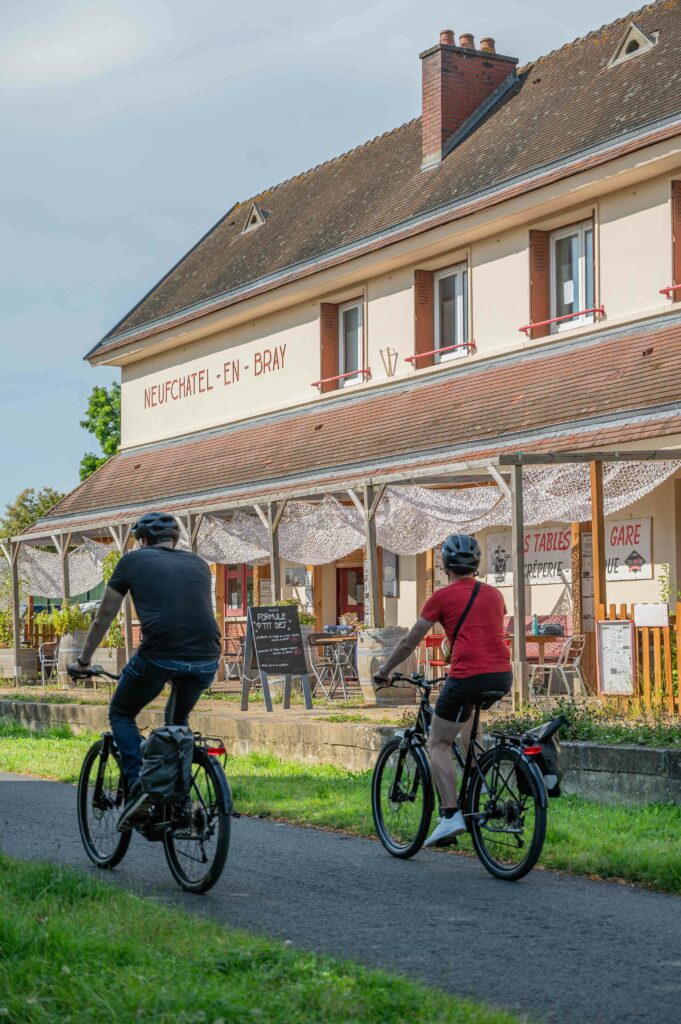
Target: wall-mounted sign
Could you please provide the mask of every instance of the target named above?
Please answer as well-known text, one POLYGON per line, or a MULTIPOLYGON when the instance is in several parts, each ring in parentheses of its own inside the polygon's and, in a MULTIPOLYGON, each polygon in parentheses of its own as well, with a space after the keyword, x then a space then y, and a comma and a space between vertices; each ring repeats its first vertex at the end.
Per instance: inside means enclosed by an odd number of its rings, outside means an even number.
POLYGON ((436 590, 441 587, 449 585, 449 579, 443 565, 441 545, 433 549, 433 589, 436 590))
POLYGON ((385 597, 391 597, 395 598, 399 596, 399 581, 398 556, 384 548, 382 553, 383 567, 383 593, 385 597))
MULTIPOLYGON (((635 579, 652 579, 651 517, 641 517, 636 519, 605 521, 606 580, 610 582, 635 579)), ((525 578, 527 584, 570 583, 572 578, 571 529, 568 525, 556 527, 529 528, 524 534, 525 578)), ((511 555, 511 531, 499 531, 487 535, 486 542, 487 563, 486 576, 488 582, 497 586, 513 586, 511 555)))
POLYGON ((635 687, 635 668, 636 634, 634 622, 630 620, 597 622, 597 654, 599 691, 606 695, 633 696, 635 687))
POLYGON ((634 604, 634 621, 636 626, 647 627, 658 627, 665 628, 669 626, 669 609, 666 603, 661 602, 659 603, 640 603, 634 604))

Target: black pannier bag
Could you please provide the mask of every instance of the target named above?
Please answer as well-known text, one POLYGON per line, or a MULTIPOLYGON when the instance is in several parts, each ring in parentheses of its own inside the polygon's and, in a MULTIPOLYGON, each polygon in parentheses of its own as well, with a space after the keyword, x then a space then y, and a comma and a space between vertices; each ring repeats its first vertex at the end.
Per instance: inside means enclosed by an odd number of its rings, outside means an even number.
POLYGON ((562 715, 529 732, 522 737, 525 746, 541 746, 541 753, 532 757, 540 767, 549 797, 559 797, 561 793, 560 782, 562 778, 561 749, 557 734, 561 727, 568 724, 567 718, 562 715))
POLYGON ((181 802, 187 797, 191 785, 194 738, 192 730, 188 726, 176 725, 165 725, 152 731, 148 737, 141 745, 143 760, 140 777, 143 790, 157 800, 163 802, 181 802))

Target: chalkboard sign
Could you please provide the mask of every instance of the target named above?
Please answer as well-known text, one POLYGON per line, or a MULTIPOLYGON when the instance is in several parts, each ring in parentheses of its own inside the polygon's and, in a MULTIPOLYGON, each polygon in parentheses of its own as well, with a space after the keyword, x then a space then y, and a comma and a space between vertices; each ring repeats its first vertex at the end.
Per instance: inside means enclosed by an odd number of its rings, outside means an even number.
POLYGON ((249 624, 252 629, 258 667, 269 674, 278 674, 303 675, 307 673, 307 668, 297 606, 259 606, 249 608, 249 624))
POLYGON ((634 622, 627 620, 609 620, 597 622, 597 652, 599 691, 605 695, 633 696, 635 688, 635 667, 636 635, 634 622))
POLYGON ((293 676, 301 676, 306 707, 311 710, 312 705, 307 663, 297 606, 279 606, 258 606, 249 608, 244 656, 244 674, 242 678, 242 711, 247 709, 250 683, 246 675, 247 667, 252 665, 254 657, 257 665, 267 711, 273 711, 268 679, 268 675, 284 675, 285 679, 283 708, 290 708, 291 681, 293 676))

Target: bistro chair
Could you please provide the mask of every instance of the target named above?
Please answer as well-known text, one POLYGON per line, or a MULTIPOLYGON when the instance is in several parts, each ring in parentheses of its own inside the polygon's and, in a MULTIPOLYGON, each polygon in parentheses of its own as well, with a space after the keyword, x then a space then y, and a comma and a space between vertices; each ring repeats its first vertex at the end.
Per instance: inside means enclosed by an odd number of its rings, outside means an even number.
POLYGON ((42 684, 43 685, 57 675, 58 647, 58 642, 44 642, 39 645, 38 652, 38 659, 40 667, 42 684))
POLYGON ((336 660, 331 646, 328 642, 328 635, 324 633, 312 633, 307 637, 309 662, 314 678, 312 690, 313 697, 319 689, 326 698, 330 699, 336 678, 336 660))
POLYGON ((578 685, 581 697, 587 695, 586 685, 581 667, 581 662, 587 637, 583 634, 575 634, 565 640, 557 660, 551 663, 537 664, 531 667, 529 683, 530 695, 534 697, 551 695, 551 685, 556 675, 563 685, 560 692, 577 696, 578 685), (570 688, 568 674, 572 674, 572 692, 570 688))
POLYGON ((445 656, 445 652, 444 648, 447 641, 445 634, 430 634, 425 637, 425 656, 419 660, 419 672, 422 666, 425 668, 425 674, 427 678, 432 678, 443 673, 436 671, 448 667, 448 662, 445 656))
POLYGON ((335 643, 330 652, 335 662, 335 679, 330 694, 330 699, 334 696, 339 686, 342 690, 343 698, 347 700, 350 695, 347 679, 356 679, 356 667, 355 663, 356 641, 353 636, 335 643))

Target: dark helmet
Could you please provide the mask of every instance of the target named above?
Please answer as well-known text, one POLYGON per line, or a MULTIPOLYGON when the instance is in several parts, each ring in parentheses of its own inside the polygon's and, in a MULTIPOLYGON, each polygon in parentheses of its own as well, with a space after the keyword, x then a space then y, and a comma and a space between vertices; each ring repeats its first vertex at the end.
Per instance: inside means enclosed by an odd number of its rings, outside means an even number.
POLYGON ((154 544, 170 540, 180 540, 180 528, 176 519, 168 513, 156 512, 150 512, 145 514, 132 526, 131 531, 134 537, 139 540, 145 538, 150 544, 154 544))
POLYGON ((444 568, 456 572, 471 572, 478 569, 481 559, 481 549, 476 539, 472 536, 465 534, 455 534, 448 537, 442 545, 442 558, 444 568))

